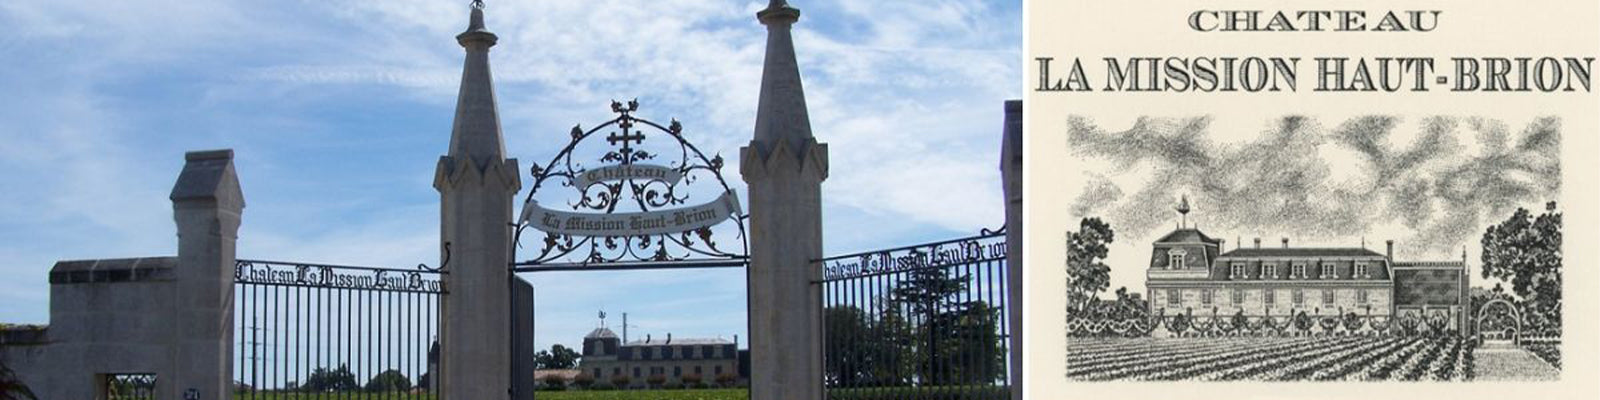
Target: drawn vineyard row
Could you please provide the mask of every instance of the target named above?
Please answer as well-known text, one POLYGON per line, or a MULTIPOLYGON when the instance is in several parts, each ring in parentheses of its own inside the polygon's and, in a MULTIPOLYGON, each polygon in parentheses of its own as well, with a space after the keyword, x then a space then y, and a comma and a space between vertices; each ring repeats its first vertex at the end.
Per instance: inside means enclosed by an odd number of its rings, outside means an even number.
POLYGON ((1310 380, 1333 381, 1451 381, 1470 380, 1473 376, 1472 341, 1453 338, 1339 336, 1282 338, 1269 337, 1209 338, 1073 338, 1068 341, 1067 379, 1083 381, 1140 380, 1168 381, 1183 380, 1216 381, 1295 381, 1310 380))

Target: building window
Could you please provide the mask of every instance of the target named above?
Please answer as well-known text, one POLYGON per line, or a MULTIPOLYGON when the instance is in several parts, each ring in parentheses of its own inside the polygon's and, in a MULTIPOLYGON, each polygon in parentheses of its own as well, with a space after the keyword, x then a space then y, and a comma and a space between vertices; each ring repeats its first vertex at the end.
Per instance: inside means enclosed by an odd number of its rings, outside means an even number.
POLYGON ((1231 267, 1230 275, 1230 279, 1243 279, 1247 278, 1246 267, 1245 263, 1234 263, 1231 267))
POLYGON ((1306 268, 1305 264, 1301 263, 1294 263, 1291 268, 1291 279, 1306 279, 1306 268))
POLYGON ((1293 290, 1292 302, 1297 306, 1302 305, 1305 303, 1304 290, 1298 288, 1293 290))
POLYGON ((637 378, 641 377, 641 372, 639 367, 634 367, 633 370, 633 378, 637 378))
POLYGON ((1270 305, 1275 304, 1275 290, 1270 288, 1263 290, 1263 300, 1265 304, 1270 305))
POLYGON ((1337 277, 1335 264, 1331 263, 1323 263, 1321 267, 1321 275, 1318 277, 1321 279, 1336 279, 1337 277))
POLYGON ((599 368, 594 368, 593 371, 593 376, 597 379, 601 378, 601 369, 599 368))
POLYGON ((1360 289, 1357 293, 1357 301, 1364 304, 1369 302, 1369 294, 1368 289, 1360 289))
POLYGON ((1322 292, 1322 300, 1325 305, 1330 305, 1334 303, 1335 291, 1334 289, 1324 289, 1322 292))
POLYGON ((1261 279, 1277 279, 1278 275, 1276 267, 1276 264, 1264 263, 1262 266, 1261 279))
POLYGON ((662 359, 667 360, 673 358, 674 354, 673 347, 663 347, 662 350, 663 356, 662 354, 662 359))
POLYGON ((714 368, 714 373, 718 375, 722 374, 723 373, 723 369, 722 365, 716 365, 714 368))
POLYGON ((648 347, 643 349, 642 354, 643 352, 643 360, 649 360, 653 359, 654 353, 654 348, 648 348, 648 347))
POLYGON ((1187 251, 1180 249, 1174 249, 1169 252, 1169 262, 1168 269, 1185 269, 1185 264, 1184 259, 1187 251))
POLYGON ((1179 305, 1181 302, 1181 291, 1177 289, 1167 289, 1167 303, 1170 305, 1179 305))
POLYGON ((1202 304, 1210 305, 1213 301, 1213 289, 1201 289, 1202 300, 1202 304))
POLYGON ((682 370, 681 366, 674 366, 673 375, 675 377, 680 377, 682 374, 682 370))
POLYGON ((1245 293, 1245 289, 1232 289, 1231 292, 1232 303, 1236 305, 1244 303, 1245 293))
POLYGON ((702 366, 698 365, 694 366, 694 374, 702 374, 702 366))
POLYGON ((702 358, 705 358, 709 359, 714 357, 714 347, 708 345, 706 346, 702 346, 701 350, 702 354, 702 358))
POLYGON ((1363 278, 1370 278, 1368 271, 1368 263, 1356 263, 1354 269, 1354 277, 1363 278))
MULTIPOLYGON (((613 376, 617 376, 622 375, 622 371, 621 367, 614 367, 613 374, 613 376)), ((597 378, 598 380, 598 375, 597 378)))

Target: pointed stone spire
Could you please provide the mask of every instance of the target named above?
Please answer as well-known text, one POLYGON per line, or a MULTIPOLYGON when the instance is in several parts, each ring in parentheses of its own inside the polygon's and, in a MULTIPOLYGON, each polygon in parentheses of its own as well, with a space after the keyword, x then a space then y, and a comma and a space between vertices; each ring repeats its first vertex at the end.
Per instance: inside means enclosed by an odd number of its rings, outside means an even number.
POLYGON ((757 13, 758 20, 768 28, 768 37, 753 141, 765 152, 771 151, 779 141, 786 141, 789 149, 795 150, 804 149, 805 142, 812 137, 811 129, 791 33, 791 26, 799 19, 800 11, 790 6, 783 0, 772 0, 766 9, 757 13))
POLYGON ((505 157, 505 149, 493 86, 488 57, 489 48, 495 45, 498 38, 484 27, 483 6, 482 1, 473 1, 468 30, 456 36, 460 45, 465 48, 466 55, 448 155, 458 159, 469 158, 481 168, 491 161, 502 161, 505 157))

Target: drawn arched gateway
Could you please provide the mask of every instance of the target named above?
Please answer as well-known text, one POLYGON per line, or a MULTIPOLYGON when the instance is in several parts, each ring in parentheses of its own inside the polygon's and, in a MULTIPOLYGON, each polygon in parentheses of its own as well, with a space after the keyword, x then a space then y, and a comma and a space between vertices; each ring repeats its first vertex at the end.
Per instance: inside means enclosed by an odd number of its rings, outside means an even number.
POLYGON ((1474 328, 1480 340, 1491 341, 1509 341, 1513 344, 1519 344, 1522 331, 1520 313, 1513 303, 1504 299, 1495 299, 1481 306, 1475 319, 1474 328))

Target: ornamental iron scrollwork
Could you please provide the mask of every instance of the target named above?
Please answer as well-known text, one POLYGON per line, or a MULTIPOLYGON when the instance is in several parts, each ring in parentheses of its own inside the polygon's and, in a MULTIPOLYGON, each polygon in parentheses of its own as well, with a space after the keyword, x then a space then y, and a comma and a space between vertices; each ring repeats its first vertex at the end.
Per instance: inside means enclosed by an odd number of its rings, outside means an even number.
POLYGON ((640 106, 636 99, 625 103, 613 101, 610 108, 616 117, 585 130, 580 124, 568 131, 568 142, 548 163, 531 165, 532 184, 514 234, 519 249, 525 229, 532 228, 543 234, 532 257, 515 262, 512 267, 517 271, 594 267, 629 264, 704 266, 742 266, 747 258, 748 248, 743 212, 737 196, 723 176, 724 159, 719 155, 708 156, 685 138, 684 125, 675 119, 664 125, 634 115, 640 106), (734 236, 733 248, 722 241, 728 235, 734 236), (594 159, 578 155, 599 153, 594 159), (556 208, 546 208, 543 204, 556 204, 556 208))

